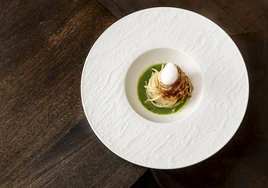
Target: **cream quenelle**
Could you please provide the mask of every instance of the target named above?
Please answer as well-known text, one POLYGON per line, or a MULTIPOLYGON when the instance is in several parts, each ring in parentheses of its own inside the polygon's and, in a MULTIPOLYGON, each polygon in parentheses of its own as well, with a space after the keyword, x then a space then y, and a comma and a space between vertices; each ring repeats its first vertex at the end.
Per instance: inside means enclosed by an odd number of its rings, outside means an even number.
POLYGON ((167 85, 171 85, 178 79, 179 75, 179 73, 176 66, 172 63, 168 62, 170 63, 167 63, 161 72, 160 76, 160 80, 162 84, 167 85))

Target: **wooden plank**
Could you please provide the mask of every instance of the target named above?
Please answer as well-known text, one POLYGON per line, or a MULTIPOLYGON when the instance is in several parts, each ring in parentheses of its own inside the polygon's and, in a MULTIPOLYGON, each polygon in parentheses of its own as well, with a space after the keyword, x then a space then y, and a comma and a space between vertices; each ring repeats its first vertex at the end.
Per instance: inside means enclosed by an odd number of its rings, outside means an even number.
POLYGON ((132 188, 144 188, 142 187, 147 188, 161 188, 152 174, 151 169, 148 169, 131 187, 132 188))
POLYGON ((4 76, 17 69, 18 66, 26 62, 28 58, 38 53, 40 49, 44 48, 50 37, 58 31, 62 27, 87 4, 87 0, 82 0, 73 4, 73 0, 51 2, 42 0, 36 1, 32 0, 25 2, 18 0, 17 0, 3 2, 6 4, 1 12, 0 21, 0 51, 1 55, 0 74, 0 78, 3 78, 4 76), (62 11, 66 11, 65 15, 62 11))
POLYGON ((268 28, 268 8, 267 8, 264 14, 255 21, 246 31, 249 32, 254 32, 262 30, 267 30, 268 28))
POLYGON ((249 0, 242 0, 244 1, 239 0, 235 1, 231 0, 215 0, 216 3, 220 6, 232 17, 236 20, 246 29, 250 27, 264 12, 268 7, 268 1, 264 0, 253 0, 255 1, 249 0))
POLYGON ((139 10, 146 8, 164 6, 181 8, 193 11, 198 13, 210 19, 223 28, 227 33, 232 34, 236 34, 244 32, 244 28, 235 20, 230 16, 220 7, 212 0, 199 0, 192 2, 193 1, 183 0, 178 1, 176 0, 169 0, 165 1, 157 0, 150 0, 146 1, 138 0, 139 1, 131 0, 126 1, 124 0, 112 0, 114 1, 106 0, 98 0, 117 17, 120 18, 126 15, 139 10))
MULTIPOLYGON (((41 0, 35 1, 26 1, 15 0, 3 2, 0 22, 1 26, 0 31, 0 130, 0 187, 25 187, 29 186, 40 187, 47 185, 51 186, 64 187, 69 184, 78 184, 90 187, 92 180, 96 184, 109 181, 116 185, 120 182, 127 185, 135 178, 142 173, 142 168, 137 167, 118 159, 115 155, 111 155, 98 141, 90 131, 82 133, 85 129, 78 129, 79 135, 84 134, 82 138, 69 136, 64 137, 84 115, 81 104, 80 93, 80 81, 82 69, 85 59, 91 47, 97 38, 106 28, 117 20, 114 16, 105 9, 101 4, 94 0, 89 1, 85 0, 75 1, 70 0, 64 1, 41 0), (108 169, 99 169, 98 152, 102 153, 102 163, 108 158, 112 159, 101 167, 106 168, 108 163, 111 167, 115 163, 115 167, 119 172, 108 178, 109 171, 105 172, 106 181, 100 172, 108 169), (67 139, 67 145, 64 149, 63 139, 67 139), (92 148, 94 153, 88 153, 92 148), (69 143, 76 142, 76 146, 69 143), (58 153, 53 153, 56 149, 58 153), (53 159, 48 157, 52 155, 53 159)), ((70 132, 76 135, 76 131, 70 132)))
MULTIPOLYGON (((25 169, 29 169, 35 173, 30 173, 26 176, 23 176, 23 181, 17 183, 14 187, 118 187, 122 186, 126 187, 130 187, 137 178, 143 173, 145 169, 130 163, 118 157, 104 146, 95 135, 85 118, 84 118, 72 129, 51 148, 37 158, 33 158, 30 163, 23 164, 25 169)), ((2 185, 6 186, 15 185, 10 183, 2 185)))

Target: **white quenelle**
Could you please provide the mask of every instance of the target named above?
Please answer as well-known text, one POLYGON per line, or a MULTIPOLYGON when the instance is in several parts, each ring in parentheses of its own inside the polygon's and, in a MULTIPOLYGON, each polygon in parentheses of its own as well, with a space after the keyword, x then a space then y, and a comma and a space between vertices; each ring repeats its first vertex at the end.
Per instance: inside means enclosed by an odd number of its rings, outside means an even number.
POLYGON ((163 84, 167 85, 171 85, 172 84, 178 79, 179 75, 178 71, 175 65, 174 64, 169 62, 170 63, 167 63, 161 72, 160 79, 162 80, 160 80, 163 84))

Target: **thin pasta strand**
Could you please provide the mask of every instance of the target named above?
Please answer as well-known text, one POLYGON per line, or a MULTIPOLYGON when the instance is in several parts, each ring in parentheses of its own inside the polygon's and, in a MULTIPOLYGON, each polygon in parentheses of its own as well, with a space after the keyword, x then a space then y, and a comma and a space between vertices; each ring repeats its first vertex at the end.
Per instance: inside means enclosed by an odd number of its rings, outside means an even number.
POLYGON ((194 89, 190 80, 180 68, 178 65, 175 65, 178 71, 179 75, 177 81, 173 84, 169 86, 162 84, 160 80, 160 76, 161 72, 164 67, 164 65, 162 65, 161 71, 155 70, 157 69, 152 68, 152 75, 148 82, 149 83, 145 82, 145 86, 147 98, 146 102, 150 102, 155 106, 159 108, 173 108, 183 103, 186 98, 187 97, 191 97, 193 89, 194 89))

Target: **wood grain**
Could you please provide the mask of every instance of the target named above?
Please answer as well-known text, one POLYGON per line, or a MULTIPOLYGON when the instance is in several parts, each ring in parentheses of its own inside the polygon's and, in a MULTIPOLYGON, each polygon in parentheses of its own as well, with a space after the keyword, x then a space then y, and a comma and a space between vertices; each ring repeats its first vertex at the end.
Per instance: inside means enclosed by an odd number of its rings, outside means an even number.
POLYGON ((239 23, 229 15, 219 6, 215 2, 211 0, 198 0, 194 1, 182 0, 179 1, 175 0, 144 0, 146 1, 140 0, 112 0, 114 1, 106 0, 98 0, 117 17, 120 18, 126 15, 139 10, 147 8, 163 6, 182 8, 196 12, 210 19, 216 23, 224 29, 227 33, 232 34, 236 34, 244 32, 244 28, 239 23))
MULTIPOLYGON (((32 159, 31 163, 24 164, 26 168, 33 172, 27 175, 22 182, 15 184, 16 187, 118 187, 123 186, 128 187, 143 173, 143 169, 124 160, 120 159, 105 147, 94 134, 85 118, 84 118, 52 147, 46 152, 41 155, 37 158, 32 159)), ((10 184, 4 184, 4 186, 10 186, 10 184)))
POLYGON ((152 174, 151 170, 149 168, 131 187, 132 188, 160 188, 159 184, 158 183, 152 174))
POLYGON ((1 26, 0 30, 1 50, 1 69, 6 71, 1 71, 0 78, 2 78, 9 73, 15 70, 16 67, 20 64, 26 63, 28 58, 35 54, 46 45, 50 37, 57 32, 62 27, 87 4, 86 0, 79 1, 73 4, 71 0, 68 1, 51 3, 50 1, 29 1, 26 3, 16 0, 18 1, 5 1, 5 5, 1 13, 0 22, 1 26), (61 13, 66 10, 67 10, 66 14, 61 13))
POLYGON ((249 0, 242 0, 244 1, 239 0, 235 1, 231 0, 215 0, 216 3, 221 7, 242 26, 246 29, 250 27, 260 16, 262 16, 266 8, 268 8, 268 1, 266 0, 253 0, 255 1, 249 0))
POLYGON ((79 185, 81 187, 96 187, 93 185, 101 185, 105 186, 122 184, 123 185, 130 185, 135 178, 143 173, 143 169, 128 163, 108 152, 89 129, 88 125, 81 128, 79 124, 73 131, 69 132, 84 116, 81 104, 80 93, 80 80, 82 69, 87 53, 99 35, 117 19, 95 0, 65 1, 24 1, 14 0, 1 3, 0 57, 0 139, 1 143, 0 158, 0 187, 62 187, 79 185), (110 170, 106 170, 111 166, 112 174, 110 170))
POLYGON ((247 32, 254 32, 262 30, 267 30, 268 28, 268 8, 267 8, 264 13, 265 14, 261 15, 252 25, 251 24, 247 30, 247 32))

